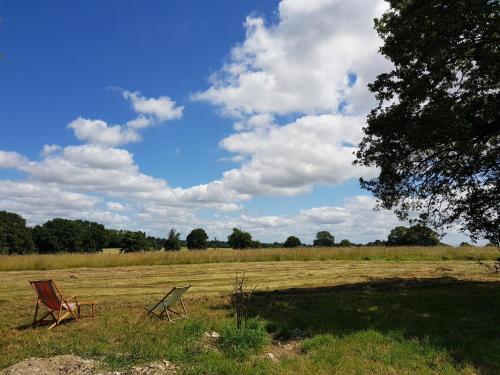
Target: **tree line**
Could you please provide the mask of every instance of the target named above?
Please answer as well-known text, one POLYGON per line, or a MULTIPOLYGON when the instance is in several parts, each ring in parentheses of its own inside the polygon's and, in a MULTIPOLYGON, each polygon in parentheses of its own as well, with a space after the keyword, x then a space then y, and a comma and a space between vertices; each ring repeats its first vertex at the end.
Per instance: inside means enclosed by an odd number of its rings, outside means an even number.
MULTIPOLYGON (((156 250, 177 251, 186 246, 189 250, 201 250, 209 248, 221 249, 228 248, 238 249, 257 248, 291 248, 311 246, 303 243, 298 236, 291 235, 283 242, 265 243, 253 239, 251 234, 238 228, 233 228, 226 241, 215 238, 211 241, 206 231, 202 228, 195 228, 188 234, 184 240, 180 238, 181 234, 173 228, 169 232, 166 238, 147 236, 145 232, 137 231, 109 229, 99 223, 83 220, 73 220, 58 218, 53 219, 32 228, 26 225, 26 220, 21 216, 13 212, 0 211, 0 254, 58 253, 65 252, 91 253, 101 251, 105 248, 118 248, 122 252, 131 252, 156 250)), ((334 236, 329 231, 319 231, 313 241, 312 246, 320 247, 386 246, 431 246, 442 245, 439 234, 424 225, 418 224, 409 227, 399 226, 393 229, 389 234, 387 240, 377 240, 363 245, 352 242, 346 239, 336 242, 334 236)))

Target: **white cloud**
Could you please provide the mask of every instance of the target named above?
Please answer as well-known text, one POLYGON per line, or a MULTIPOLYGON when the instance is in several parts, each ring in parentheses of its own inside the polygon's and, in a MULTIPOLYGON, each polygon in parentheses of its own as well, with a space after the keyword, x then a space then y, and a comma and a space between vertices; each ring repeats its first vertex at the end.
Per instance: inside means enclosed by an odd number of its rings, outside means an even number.
POLYGON ((158 98, 148 98, 141 96, 139 92, 135 92, 123 91, 122 96, 128 100, 131 104, 138 117, 129 121, 124 125, 108 125, 105 121, 98 119, 93 120, 80 117, 69 123, 68 128, 74 129, 75 135, 78 139, 89 143, 102 145, 111 147, 141 140, 139 131, 145 128, 159 124, 169 120, 178 119, 182 117, 184 107, 177 107, 175 102, 165 95, 158 98))
MULTIPOLYGON (((176 102, 165 96, 161 96, 157 98, 148 98, 141 96, 139 92, 124 91, 123 94, 124 98, 130 101, 135 112, 143 116, 150 116, 160 122, 182 118, 184 107, 180 107, 176 106, 176 102)), ((146 123, 146 117, 138 117, 143 122, 139 121, 134 124, 130 124, 131 127, 140 128, 144 127, 146 123)))
POLYGON ((290 124, 283 126, 271 126, 247 132, 236 133, 222 140, 220 146, 228 151, 249 159, 239 168, 225 172, 223 181, 228 187, 237 191, 250 194, 276 194, 293 195, 309 191, 316 184, 338 184, 350 179, 373 174, 375 170, 352 166, 357 143, 361 140, 362 132, 359 123, 364 119, 356 116, 328 115, 305 116, 290 124))
POLYGON ((43 147, 42 151, 40 152, 40 156, 47 156, 56 152, 60 150, 61 148, 61 146, 54 144, 45 144, 43 147))
POLYGON ((222 148, 234 154, 230 160, 241 162, 241 167, 224 172, 222 182, 229 189, 248 194, 296 195, 309 192, 315 184, 339 184, 350 179, 375 175, 376 171, 353 166, 354 154, 361 139, 367 111, 376 103, 365 86, 390 65, 378 52, 380 41, 373 27, 373 19, 382 14, 386 6, 383 0, 354 0, 350 1, 332 0, 284 0, 280 3, 277 23, 268 26, 261 17, 248 17, 245 23, 247 33, 244 42, 231 49, 230 59, 211 79, 211 88, 193 95, 193 99, 207 101, 221 108, 224 113, 235 118, 234 133, 219 142, 222 148), (275 119, 281 114, 296 119, 280 126, 275 119))
POLYGON ((122 204, 118 202, 108 201, 107 203, 106 201, 106 206, 109 210, 114 211, 120 212, 126 210, 126 207, 122 204))
POLYGON ((4 151, 0 150, 0 168, 16 168, 20 167, 24 165, 28 162, 28 159, 24 156, 16 152, 12 152, 4 151))
POLYGON ((108 146, 114 146, 139 141, 141 138, 137 131, 120 125, 108 125, 104 120, 92 120, 79 117, 68 124, 68 128, 73 129, 76 137, 80 140, 91 143, 108 146))
POLYGON ((326 0, 283 0, 279 5, 279 22, 268 26, 261 17, 248 17, 245 23, 246 31, 246 41, 232 49, 230 59, 219 72, 211 76, 211 88, 193 95, 194 100, 205 100, 222 107, 227 114, 241 114, 269 113, 273 114, 303 113, 312 114, 336 112, 343 102, 356 101, 351 111, 364 113, 374 100, 359 102, 354 99, 359 95, 366 100, 366 84, 378 73, 384 70, 388 64, 377 52, 380 41, 373 28, 373 19, 381 14, 385 6, 383 0, 352 0, 346 1, 326 0), (349 84, 348 76, 352 72, 358 77, 353 85, 349 84))

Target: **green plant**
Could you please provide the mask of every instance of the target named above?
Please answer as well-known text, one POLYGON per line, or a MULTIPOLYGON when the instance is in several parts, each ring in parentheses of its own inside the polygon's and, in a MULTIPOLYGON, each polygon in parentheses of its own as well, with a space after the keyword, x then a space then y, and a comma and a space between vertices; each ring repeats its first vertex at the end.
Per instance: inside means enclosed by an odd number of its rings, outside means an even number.
POLYGON ((219 341, 219 347, 227 356, 234 357, 243 358, 252 352, 255 353, 262 349, 269 339, 264 325, 260 320, 253 318, 255 319, 249 319, 240 329, 233 323, 229 323, 224 326, 223 327, 219 341))

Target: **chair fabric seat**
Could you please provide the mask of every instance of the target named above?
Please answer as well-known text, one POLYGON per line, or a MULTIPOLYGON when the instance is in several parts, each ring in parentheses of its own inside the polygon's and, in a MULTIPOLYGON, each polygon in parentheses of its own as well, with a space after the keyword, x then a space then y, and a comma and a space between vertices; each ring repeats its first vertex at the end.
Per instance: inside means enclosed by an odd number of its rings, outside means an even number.
POLYGON ((63 306, 64 309, 69 310, 69 309, 74 310, 77 308, 77 304, 75 303, 64 303, 63 306))

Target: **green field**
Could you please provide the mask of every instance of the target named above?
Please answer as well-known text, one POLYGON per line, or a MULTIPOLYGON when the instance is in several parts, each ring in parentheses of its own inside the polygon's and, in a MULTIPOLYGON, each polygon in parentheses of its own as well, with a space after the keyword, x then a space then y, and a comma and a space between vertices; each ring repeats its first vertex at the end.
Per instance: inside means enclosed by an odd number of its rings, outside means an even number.
POLYGON ((180 372, 190 374, 288 374, 292 373, 341 374, 500 374, 500 275, 489 273, 474 260, 493 259, 498 255, 495 249, 462 249, 450 248, 428 249, 408 248, 399 250, 379 248, 348 249, 253 250, 247 251, 224 250, 203 252, 31 256, 1 257, 0 263, 0 369, 29 357, 44 357, 68 353, 101 360, 109 368, 124 368, 165 358, 180 366, 180 372), (225 332, 234 320, 228 298, 235 273, 246 271, 249 287, 257 286, 250 305, 250 316, 259 318, 269 334, 266 346, 237 357, 219 343, 204 336, 205 331, 225 332), (55 279, 67 295, 77 294, 83 299, 101 300, 96 319, 84 318, 80 324, 65 324, 50 331, 45 328, 30 329, 35 300, 35 296, 27 281, 47 277, 55 279), (172 324, 145 318, 143 306, 156 300, 172 286, 193 284, 186 298, 190 319, 172 324), (270 360, 267 353, 273 353, 275 360, 270 360))

